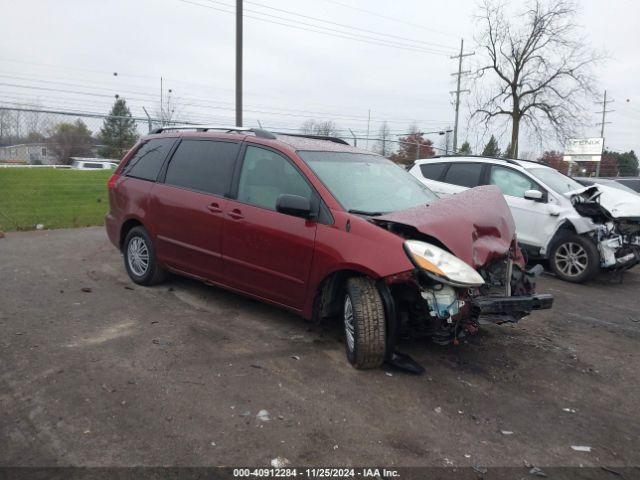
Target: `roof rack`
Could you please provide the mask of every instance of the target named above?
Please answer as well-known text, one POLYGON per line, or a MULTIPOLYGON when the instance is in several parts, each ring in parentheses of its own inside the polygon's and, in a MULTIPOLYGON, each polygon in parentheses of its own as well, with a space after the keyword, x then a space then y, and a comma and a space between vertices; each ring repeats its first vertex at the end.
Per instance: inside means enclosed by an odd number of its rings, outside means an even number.
POLYGON ((194 125, 188 124, 186 125, 164 126, 155 129, 150 132, 152 134, 158 134, 166 131, 181 130, 194 130, 204 132, 211 130, 215 130, 224 131, 228 133, 235 132, 251 132, 257 137, 271 139, 277 138, 274 134, 265 130, 247 127, 214 125, 194 125))
POLYGON ((351 145, 343 139, 336 137, 320 135, 306 134, 298 134, 279 132, 274 132, 280 135, 295 137, 306 138, 321 140, 329 141, 340 144, 347 145, 351 145))

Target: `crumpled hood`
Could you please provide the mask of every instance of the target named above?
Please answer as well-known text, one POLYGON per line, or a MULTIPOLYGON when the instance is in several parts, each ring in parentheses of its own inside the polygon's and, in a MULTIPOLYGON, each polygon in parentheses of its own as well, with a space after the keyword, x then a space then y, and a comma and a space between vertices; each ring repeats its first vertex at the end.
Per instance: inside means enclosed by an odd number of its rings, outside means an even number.
POLYGON ((375 223, 396 223, 416 228, 419 232, 437 239, 459 258, 475 268, 487 265, 495 258, 503 256, 508 252, 515 237, 515 224, 508 206, 500 190, 494 186, 481 186, 437 200, 430 204, 379 216, 372 219, 375 223))
POLYGON ((597 185, 589 186, 571 191, 563 194, 570 199, 578 195, 585 194, 591 197, 600 191, 599 203, 605 209, 615 218, 640 218, 640 195, 629 192, 604 185, 597 185))

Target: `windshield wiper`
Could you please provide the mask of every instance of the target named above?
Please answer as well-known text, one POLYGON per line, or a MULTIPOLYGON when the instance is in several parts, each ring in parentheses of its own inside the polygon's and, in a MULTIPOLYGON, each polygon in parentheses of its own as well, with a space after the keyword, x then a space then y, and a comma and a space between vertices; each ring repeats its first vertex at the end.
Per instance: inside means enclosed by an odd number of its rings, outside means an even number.
POLYGON ((353 214, 371 216, 379 216, 384 214, 384 212, 373 212, 355 209, 351 209, 347 211, 353 214))

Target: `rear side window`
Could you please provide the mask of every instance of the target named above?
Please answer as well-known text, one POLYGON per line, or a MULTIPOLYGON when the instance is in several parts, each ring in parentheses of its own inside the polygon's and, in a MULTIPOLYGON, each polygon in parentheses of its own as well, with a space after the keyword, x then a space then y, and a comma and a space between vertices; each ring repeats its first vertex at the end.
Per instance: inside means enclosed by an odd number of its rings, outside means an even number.
POLYGON ((165 178, 165 183, 171 185, 201 192, 220 195, 227 193, 232 176, 235 161, 240 147, 237 143, 206 140, 183 140, 176 150, 168 166, 165 178))
POLYGON ((167 155, 173 144, 176 138, 165 138, 161 139, 152 139, 143 144, 129 161, 122 174, 129 176, 145 180, 155 181, 167 155))
POLYGON ((420 165, 421 172, 424 177, 433 180, 439 180, 447 166, 447 163, 426 163, 420 165))
POLYGON ((483 165, 479 163, 452 163, 445 177, 444 181, 455 185, 471 188, 478 186, 480 182, 480 177, 483 165))

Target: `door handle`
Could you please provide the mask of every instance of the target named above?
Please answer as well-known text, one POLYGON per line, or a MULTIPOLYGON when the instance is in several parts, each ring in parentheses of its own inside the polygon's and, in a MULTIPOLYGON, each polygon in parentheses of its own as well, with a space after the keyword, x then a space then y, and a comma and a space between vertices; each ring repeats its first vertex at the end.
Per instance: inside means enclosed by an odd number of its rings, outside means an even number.
POLYGON ((218 203, 215 202, 210 204, 207 207, 208 210, 213 213, 221 213, 222 211, 218 203))
POLYGON ((234 209, 230 212, 228 214, 229 217, 236 220, 244 218, 240 210, 236 208, 237 209, 234 209))

